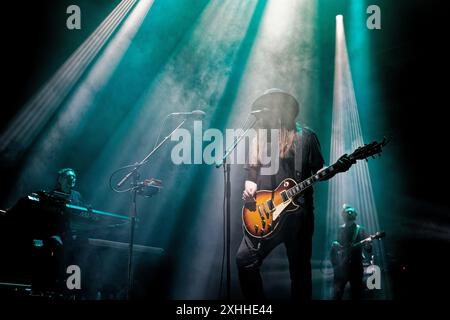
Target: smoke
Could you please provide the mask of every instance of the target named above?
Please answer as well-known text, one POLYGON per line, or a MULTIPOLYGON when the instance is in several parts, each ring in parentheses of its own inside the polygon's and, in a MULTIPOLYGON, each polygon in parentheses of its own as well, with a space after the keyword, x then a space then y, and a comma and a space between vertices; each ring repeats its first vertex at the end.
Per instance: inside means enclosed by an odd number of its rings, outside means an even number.
MULTIPOLYGON (((17 185, 22 186, 30 176, 33 181, 53 181, 53 170, 63 164, 73 166, 77 171, 80 183, 89 193, 88 197, 95 208, 116 213, 127 214, 130 202, 129 194, 116 194, 109 190, 108 181, 112 172, 121 166, 139 161, 152 150, 160 128, 162 138, 180 123, 181 119, 172 118, 161 125, 168 113, 201 109, 208 113, 202 126, 206 129, 223 117, 223 124, 230 128, 239 128, 250 112, 249 108, 254 99, 271 87, 281 88, 296 96, 301 105, 301 120, 314 125, 320 122, 319 110, 314 107, 320 94, 315 76, 318 72, 318 50, 315 40, 315 3, 311 1, 241 1, 210 1, 204 9, 194 8, 199 16, 176 16, 149 14, 143 22, 144 12, 127 31, 121 29, 50 126, 44 139, 35 146, 17 185), (152 20, 185 28, 176 39, 169 34, 159 33, 152 20)), ((155 198, 138 198, 139 225, 136 234, 138 243, 166 248, 176 248, 178 253, 171 297, 187 299, 216 298, 221 267, 223 219, 222 213, 223 171, 214 167, 176 166, 170 162, 171 143, 166 143, 140 171, 141 179, 155 177, 163 180, 164 189, 155 198)), ((241 167, 232 166, 232 251, 236 248, 242 236, 240 211, 241 205, 240 196, 245 176, 241 167)), ((113 274, 115 256, 111 255, 105 262, 105 274, 113 274)), ((278 251, 272 261, 279 261, 284 251, 278 251)), ((287 260, 285 259, 283 274, 287 274, 287 260)), ((184 126, 190 130, 191 123, 184 126)), ((270 266, 270 258, 265 263, 270 266)))

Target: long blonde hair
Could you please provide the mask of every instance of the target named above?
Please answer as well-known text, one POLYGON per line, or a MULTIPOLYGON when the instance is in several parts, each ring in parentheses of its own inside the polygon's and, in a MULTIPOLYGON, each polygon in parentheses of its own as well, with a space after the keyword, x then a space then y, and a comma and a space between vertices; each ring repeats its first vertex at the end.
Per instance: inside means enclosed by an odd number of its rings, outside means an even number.
MULTIPOLYGON (((267 147, 268 142, 267 139, 267 135, 260 134, 260 130, 257 130, 257 134, 253 138, 250 145, 249 161, 251 166, 257 166, 261 165, 262 161, 263 152, 267 152, 268 148, 267 147)), ((278 143, 279 151, 279 158, 282 159, 286 158, 292 150, 295 150, 295 138, 297 133, 297 129, 278 128, 279 132, 279 139, 278 143)))

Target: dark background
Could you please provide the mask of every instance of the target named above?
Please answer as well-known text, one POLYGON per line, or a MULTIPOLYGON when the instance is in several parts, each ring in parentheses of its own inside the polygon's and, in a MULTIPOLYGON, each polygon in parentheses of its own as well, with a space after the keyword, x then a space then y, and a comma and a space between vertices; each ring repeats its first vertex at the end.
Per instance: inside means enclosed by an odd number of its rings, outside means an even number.
MULTIPOLYGON (((402 173, 399 177, 405 185, 404 194, 391 196, 392 201, 398 201, 403 210, 391 221, 398 226, 398 233, 389 235, 393 239, 390 252, 392 256, 390 266, 395 298, 446 299, 449 280, 445 266, 450 247, 450 229, 448 197, 446 185, 449 177, 446 153, 448 145, 447 118, 448 81, 446 72, 448 65, 444 45, 448 38, 446 20, 445 1, 411 0, 407 1, 374 1, 382 7, 383 28, 389 29, 391 33, 385 33, 376 39, 378 50, 374 56, 373 67, 377 69, 380 80, 379 87, 387 103, 379 106, 379 112, 384 115, 393 138, 393 149, 402 173)), ((3 48, 1 125, 2 129, 39 87, 84 40, 119 1, 98 0, 94 1, 77 1, 83 11, 83 28, 78 31, 67 32, 65 25, 65 8, 73 2, 67 1, 14 3, 8 2, 3 4, 1 23, 3 38, 3 48), (89 12, 97 12, 92 17, 89 12)), ((5 195, 19 170, 22 158, 12 162, 2 161, 0 171, 2 177, 0 203, 3 207, 7 205, 5 195)))

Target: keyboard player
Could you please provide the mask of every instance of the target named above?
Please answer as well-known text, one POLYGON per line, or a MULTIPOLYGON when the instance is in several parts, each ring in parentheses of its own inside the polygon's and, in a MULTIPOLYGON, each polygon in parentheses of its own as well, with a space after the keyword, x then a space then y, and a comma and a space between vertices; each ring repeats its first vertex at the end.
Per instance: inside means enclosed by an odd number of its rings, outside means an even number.
POLYGON ((83 202, 81 194, 78 191, 74 190, 76 183, 76 175, 75 171, 71 168, 64 168, 58 171, 55 189, 52 192, 55 197, 59 197, 74 205, 79 205, 79 206, 83 205, 83 202))
POLYGON ((71 220, 66 209, 68 205, 87 207, 83 202, 81 194, 74 189, 76 182, 76 174, 73 168, 62 168, 57 173, 55 187, 51 192, 39 191, 20 199, 6 214, 5 223, 9 235, 4 234, 10 255, 11 269, 13 278, 17 276, 19 282, 32 282, 33 291, 42 292, 63 292, 65 285, 65 266, 72 264, 74 260, 74 241, 75 235, 72 229, 71 220))

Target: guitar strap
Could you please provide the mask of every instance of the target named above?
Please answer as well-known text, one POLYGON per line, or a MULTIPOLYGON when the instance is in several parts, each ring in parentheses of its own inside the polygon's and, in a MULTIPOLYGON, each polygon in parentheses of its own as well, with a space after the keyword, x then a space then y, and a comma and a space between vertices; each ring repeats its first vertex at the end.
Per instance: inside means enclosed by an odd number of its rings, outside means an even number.
POLYGON ((361 226, 357 224, 356 223, 356 227, 352 238, 351 244, 353 245, 355 242, 358 236, 359 232, 361 228, 361 226))
POLYGON ((303 128, 299 128, 299 131, 296 136, 295 151, 295 169, 297 181, 301 181, 304 167, 304 159, 303 159, 305 140, 305 136, 303 128))
MULTIPOLYGON (((271 133, 269 133, 268 137, 267 150, 267 154, 272 154, 271 145, 271 139, 272 141, 271 133)), ((276 175, 274 174, 272 175, 271 176, 271 182, 272 186, 276 186, 276 175)), ((273 189, 271 193, 271 200, 275 199, 274 198, 275 193, 275 189, 273 189)), ((258 151, 259 153, 259 150, 258 151)))

